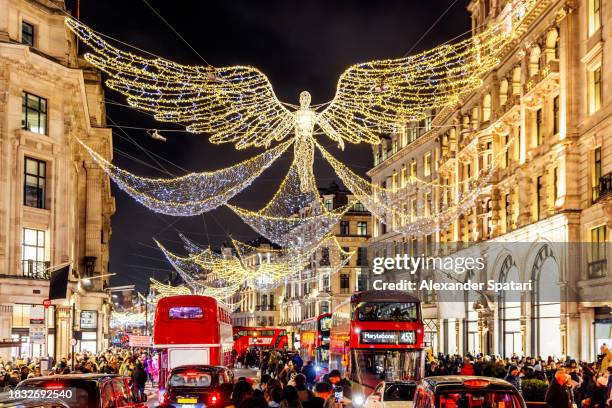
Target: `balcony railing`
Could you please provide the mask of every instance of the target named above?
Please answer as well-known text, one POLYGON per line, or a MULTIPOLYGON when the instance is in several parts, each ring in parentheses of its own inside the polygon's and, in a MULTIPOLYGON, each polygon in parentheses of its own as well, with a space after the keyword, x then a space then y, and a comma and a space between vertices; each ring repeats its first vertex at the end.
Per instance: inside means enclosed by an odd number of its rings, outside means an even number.
POLYGON ((30 278, 49 280, 49 274, 50 262, 48 261, 22 260, 22 268, 23 276, 30 278))
POLYGON ((594 261, 588 262, 587 269, 589 279, 593 279, 605 277, 607 274, 607 259, 603 258, 605 259, 601 259, 594 261))

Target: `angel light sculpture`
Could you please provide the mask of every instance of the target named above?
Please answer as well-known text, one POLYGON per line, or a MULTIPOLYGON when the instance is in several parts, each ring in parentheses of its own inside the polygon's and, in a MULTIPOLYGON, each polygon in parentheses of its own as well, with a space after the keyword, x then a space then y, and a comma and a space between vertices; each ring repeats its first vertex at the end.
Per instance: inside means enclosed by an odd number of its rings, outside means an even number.
MULTIPOLYGON (((323 149, 315 138, 322 133, 342 147, 347 143, 380 144, 380 137, 397 131, 397 124, 419 120, 435 113, 438 108, 451 107, 482 84, 484 78, 499 62, 499 57, 516 36, 524 31, 526 18, 534 9, 539 0, 515 0, 508 2, 495 21, 479 33, 461 41, 447 44, 407 57, 371 61, 350 66, 339 78, 334 98, 326 103, 312 106, 310 93, 302 91, 298 106, 282 102, 277 97, 268 78, 256 68, 242 65, 224 67, 182 65, 160 57, 143 57, 112 46, 90 28, 71 18, 65 24, 91 49, 84 58, 108 74, 107 86, 125 95, 129 105, 153 115, 157 120, 183 124, 189 132, 209 134, 211 143, 233 143, 236 149, 264 147, 267 151, 254 158, 229 168, 213 172, 195 173, 174 179, 146 179, 117 168, 89 149, 94 158, 120 187, 152 210, 171 215, 196 215, 224 205, 256 178, 293 143, 294 155, 292 168, 297 170, 301 192, 317 192, 313 169, 315 147, 320 150, 342 181, 376 218, 385 223, 391 223, 393 219, 405 220, 413 218, 396 205, 405 195, 370 183, 352 172, 323 149)), ((286 226, 296 224, 294 214, 275 215, 238 209, 241 217, 257 221, 262 230, 273 230, 276 222, 286 226)), ((483 179, 472 194, 465 194, 445 210, 445 219, 452 220, 471 205, 495 168, 493 164, 485 173, 474 177, 483 179)), ((439 228, 439 214, 432 213, 405 224, 403 232, 419 234, 439 228)), ((420 187, 439 188, 430 182, 416 181, 420 187)), ((303 195, 295 192, 293 200, 279 200, 297 202, 303 195)), ((318 223, 318 215, 304 222, 318 223)))

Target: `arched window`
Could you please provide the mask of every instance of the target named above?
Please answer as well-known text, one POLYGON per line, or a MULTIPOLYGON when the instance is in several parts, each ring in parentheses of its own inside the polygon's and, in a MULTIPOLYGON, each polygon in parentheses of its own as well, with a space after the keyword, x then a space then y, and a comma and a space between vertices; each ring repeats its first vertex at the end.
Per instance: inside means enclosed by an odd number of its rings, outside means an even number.
MULTIPOLYGON (((509 357, 514 354, 523 355, 522 343, 521 326, 520 320, 521 316, 521 305, 520 292, 514 291, 502 291, 499 300, 499 348, 500 354, 504 357, 509 357)), ((499 276, 499 283, 514 282, 519 282, 519 278, 518 269, 515 264, 512 256, 508 255, 502 264, 499 276)))
POLYGON ((533 354, 545 358, 549 356, 561 357, 561 333, 560 329, 561 299, 559 268, 549 245, 543 245, 536 255, 531 272, 531 277, 534 287, 532 302, 532 346, 533 354))
POLYGON ((531 50, 529 57, 529 76, 532 77, 537 74, 538 74, 541 68, 540 62, 541 52, 541 51, 539 46, 534 46, 531 50))
POLYGON ((547 33, 546 40, 546 51, 545 57, 546 59, 546 63, 548 63, 554 59, 559 59, 559 34, 557 29, 553 28, 547 33))

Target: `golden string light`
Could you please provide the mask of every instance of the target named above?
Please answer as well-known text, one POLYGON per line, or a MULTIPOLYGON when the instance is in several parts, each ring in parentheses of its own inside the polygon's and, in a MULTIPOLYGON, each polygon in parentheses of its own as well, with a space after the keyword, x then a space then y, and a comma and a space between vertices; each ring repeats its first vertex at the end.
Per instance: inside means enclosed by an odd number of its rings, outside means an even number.
MULTIPOLYGON (((449 197, 448 203, 436 210, 434 204, 430 202, 429 214, 407 207, 403 207, 400 203, 408 203, 416 195, 404 196, 405 190, 399 194, 391 189, 381 187, 366 180, 359 176, 338 160, 333 157, 327 150, 317 143, 317 147, 325 159, 332 167, 343 183, 368 210, 379 220, 387 225, 391 229, 406 235, 417 236, 428 235, 446 229, 457 219, 472 207, 485 188, 490 185, 490 181, 496 170, 498 161, 512 145, 512 140, 491 161, 488 166, 482 169, 469 185, 464 185, 465 192, 456 197, 449 197)), ((435 189, 430 188, 426 191, 433 195, 435 189)))
MULTIPOLYGON (((311 246, 318 242, 330 232, 350 207, 349 205, 328 211, 321 202, 319 191, 312 189, 302 190, 300 180, 300 169, 294 160, 288 172, 274 196, 265 207, 257 211, 251 211, 228 204, 226 205, 233 211, 246 223, 258 233, 276 244, 286 248, 297 249, 303 249, 311 246)), ((307 167, 306 171, 312 169, 307 167)))

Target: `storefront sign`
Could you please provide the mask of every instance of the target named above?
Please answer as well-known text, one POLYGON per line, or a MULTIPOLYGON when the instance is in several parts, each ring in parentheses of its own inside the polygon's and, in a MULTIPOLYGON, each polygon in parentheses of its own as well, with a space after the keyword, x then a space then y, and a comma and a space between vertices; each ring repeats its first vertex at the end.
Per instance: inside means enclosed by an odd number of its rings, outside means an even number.
POLYGON ((416 335, 415 331, 362 331, 360 338, 361 343, 368 344, 416 344, 416 335))
POLYGON ((80 322, 80 328, 83 329, 93 329, 97 328, 97 311, 91 311, 83 310, 85 311, 81 311, 80 322))
POLYGON ((152 337, 150 336, 134 335, 129 335, 129 346, 132 347, 151 347, 152 345, 152 337))
POLYGON ((41 305, 39 306, 32 306, 30 310, 29 335, 30 343, 35 344, 45 344, 46 340, 45 312, 45 308, 41 305))

